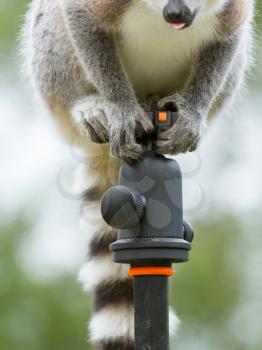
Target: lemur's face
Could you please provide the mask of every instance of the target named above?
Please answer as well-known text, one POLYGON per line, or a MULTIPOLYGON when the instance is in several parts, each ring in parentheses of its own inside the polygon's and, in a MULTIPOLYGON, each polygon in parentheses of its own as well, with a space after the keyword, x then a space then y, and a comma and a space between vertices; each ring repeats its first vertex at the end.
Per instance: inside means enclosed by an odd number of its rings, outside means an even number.
POLYGON ((228 0, 142 0, 145 2, 152 8, 163 13, 164 19, 169 23, 177 30, 184 29, 192 25, 196 17, 207 11, 212 8, 221 7, 228 0))

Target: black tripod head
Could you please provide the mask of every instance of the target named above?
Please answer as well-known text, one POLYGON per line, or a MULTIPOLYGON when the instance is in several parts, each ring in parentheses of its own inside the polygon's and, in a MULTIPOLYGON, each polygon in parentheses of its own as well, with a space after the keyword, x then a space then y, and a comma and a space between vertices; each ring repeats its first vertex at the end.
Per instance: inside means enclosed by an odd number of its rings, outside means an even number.
POLYGON ((150 138, 157 137, 157 131, 166 130, 174 124, 176 117, 175 112, 151 112, 150 115, 156 128, 156 132, 154 136, 141 135, 141 141, 145 146, 145 152, 143 158, 131 165, 124 163, 120 168, 118 185, 109 189, 103 196, 101 209, 104 220, 111 226, 119 230, 118 240, 112 244, 110 248, 113 253, 114 262, 129 263, 133 266, 168 266, 173 262, 180 262, 187 261, 193 237, 193 232, 189 224, 183 222, 182 177, 180 168, 177 162, 162 155, 158 155, 150 149, 150 138))

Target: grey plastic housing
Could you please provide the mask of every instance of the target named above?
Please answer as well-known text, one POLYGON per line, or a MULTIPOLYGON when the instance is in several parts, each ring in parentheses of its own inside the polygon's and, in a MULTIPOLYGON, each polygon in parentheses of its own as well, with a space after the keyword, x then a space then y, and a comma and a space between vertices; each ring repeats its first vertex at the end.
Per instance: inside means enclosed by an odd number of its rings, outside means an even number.
POLYGON ((193 235, 188 233, 190 226, 184 226, 183 217, 182 186, 182 177, 180 168, 178 164, 175 160, 167 158, 161 155, 157 155, 151 151, 147 151, 142 159, 131 165, 124 163, 120 169, 119 178, 119 186, 114 187, 105 194, 102 203, 102 215, 106 219, 107 223, 114 227, 120 222, 122 228, 118 230, 118 240, 110 246, 113 256, 115 262, 126 263, 137 266, 141 265, 164 264, 187 261, 193 235), (135 194, 139 193, 144 203, 144 210, 139 216, 136 210, 135 194), (123 193, 126 198, 130 198, 131 202, 124 205, 127 209, 128 217, 131 217, 126 226, 123 221, 125 209, 123 208, 123 193), (189 242, 184 237, 192 237, 189 242))

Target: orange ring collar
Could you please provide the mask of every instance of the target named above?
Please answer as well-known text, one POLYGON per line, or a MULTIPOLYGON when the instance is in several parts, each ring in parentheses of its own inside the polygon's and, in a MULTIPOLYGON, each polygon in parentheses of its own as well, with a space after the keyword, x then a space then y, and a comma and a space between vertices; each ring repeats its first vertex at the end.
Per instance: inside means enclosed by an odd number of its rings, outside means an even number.
POLYGON ((128 272, 129 276, 134 276, 153 275, 158 275, 169 276, 173 276, 175 272, 172 267, 161 267, 153 266, 149 266, 147 267, 131 267, 128 272))

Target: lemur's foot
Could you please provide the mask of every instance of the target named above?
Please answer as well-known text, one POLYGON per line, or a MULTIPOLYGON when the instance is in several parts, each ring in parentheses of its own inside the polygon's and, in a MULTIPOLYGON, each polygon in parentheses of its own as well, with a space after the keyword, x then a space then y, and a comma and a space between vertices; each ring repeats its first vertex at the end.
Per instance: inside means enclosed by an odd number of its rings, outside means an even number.
POLYGON ((151 133, 154 129, 152 122, 143 109, 138 105, 129 105, 127 104, 122 106, 115 105, 111 106, 111 110, 110 112, 114 119, 111 124, 110 131, 110 151, 112 156, 117 157, 129 163, 130 163, 140 158, 143 152, 142 146, 136 142, 136 134, 137 130, 143 129, 145 133, 151 133))
POLYGON ((158 102, 158 107, 165 110, 174 111, 177 113, 177 120, 170 130, 168 130, 159 134, 155 145, 157 153, 162 154, 177 154, 181 153, 192 152, 196 150, 198 146, 203 126, 204 126, 203 117, 196 111, 192 108, 185 98, 178 94, 170 97, 166 97, 162 99, 158 102))
POLYGON ((72 112, 72 116, 83 134, 88 134, 92 141, 98 143, 105 143, 109 141, 109 132, 108 121, 106 115, 104 102, 102 98, 98 96, 88 96, 81 100, 73 107, 72 112))

